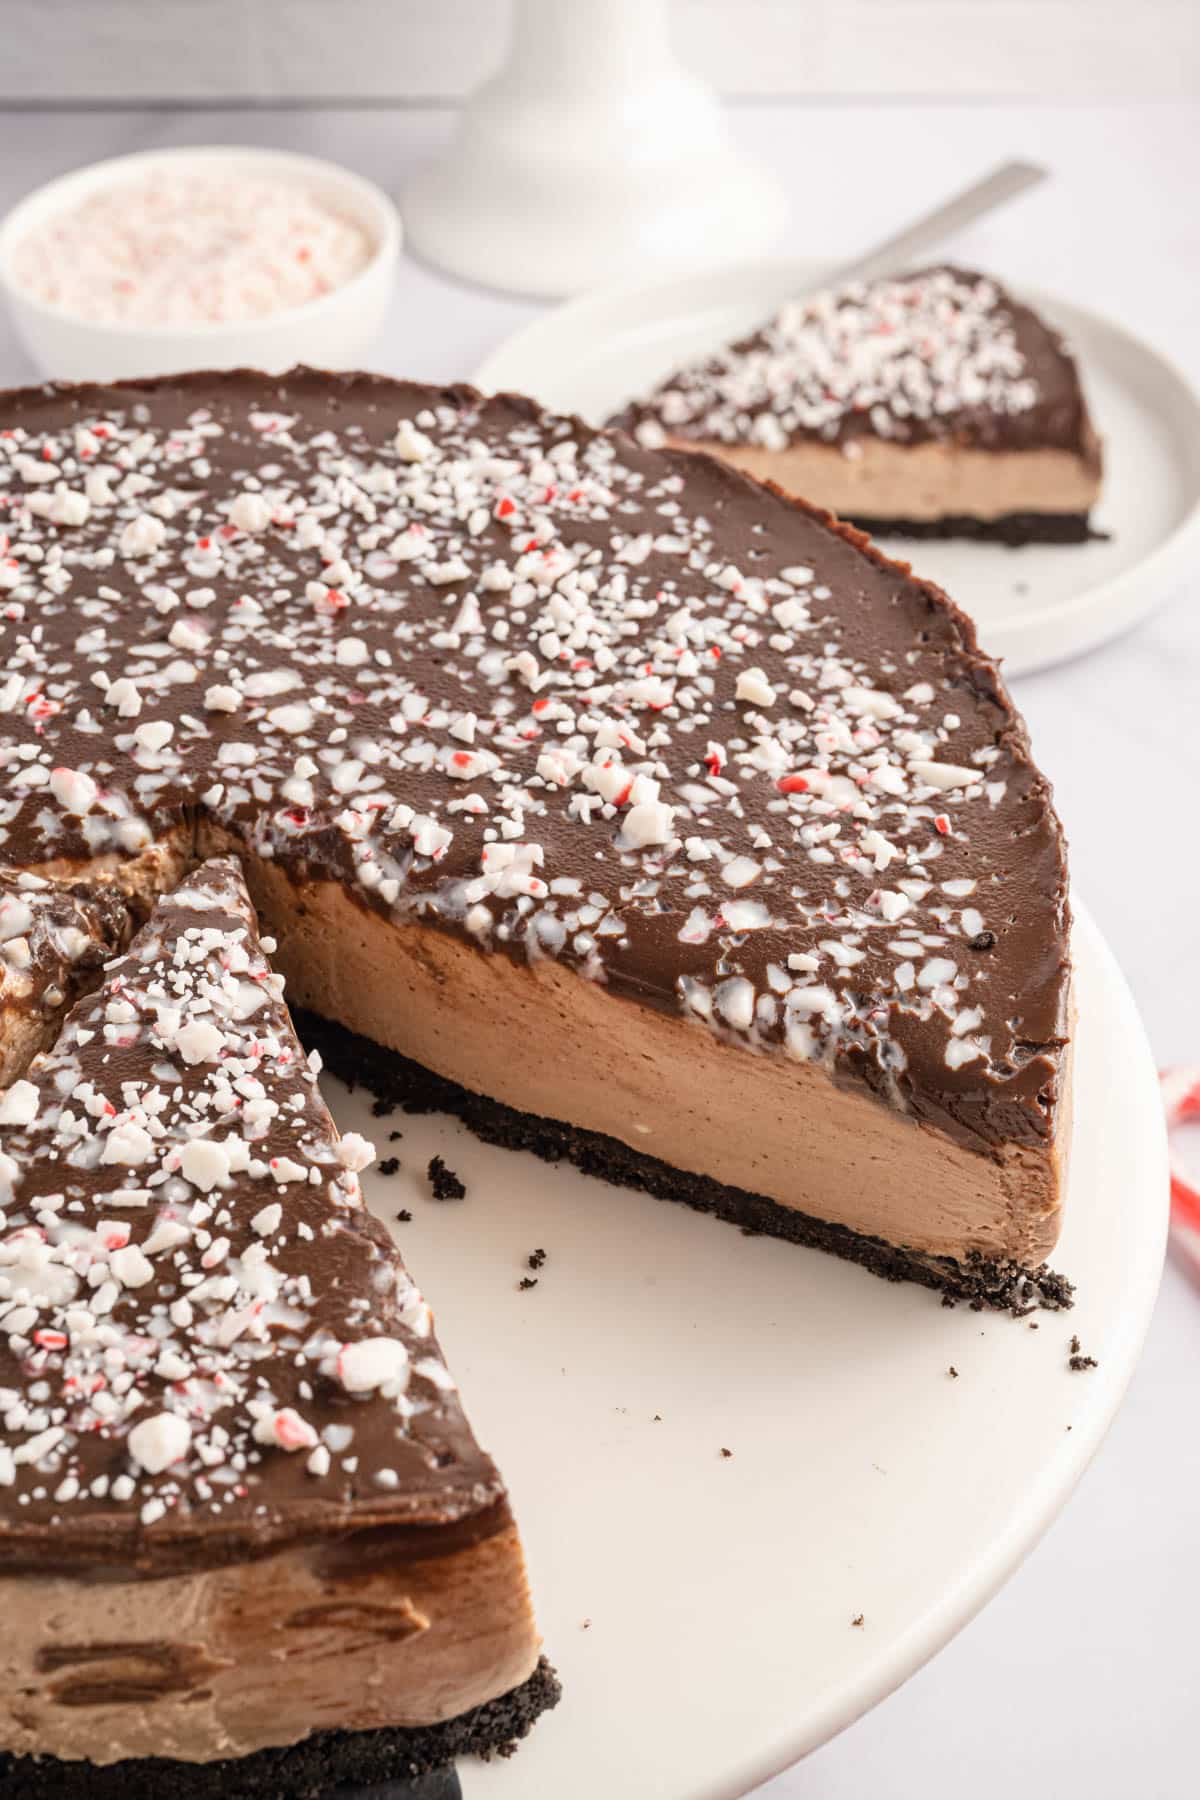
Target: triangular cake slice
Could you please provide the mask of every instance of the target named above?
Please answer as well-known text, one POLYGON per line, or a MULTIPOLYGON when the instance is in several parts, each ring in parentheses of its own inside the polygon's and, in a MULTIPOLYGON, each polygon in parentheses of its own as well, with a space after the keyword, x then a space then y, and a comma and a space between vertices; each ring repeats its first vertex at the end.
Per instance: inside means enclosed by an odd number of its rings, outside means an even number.
POLYGON ((362 1138, 339 1138, 290 1022, 235 861, 209 861, 166 898, 96 991, 73 1008, 56 1043, 0 1096, 4 1230, 0 1245, 0 1591, 6 1623, 0 1788, 60 1796, 139 1792, 305 1794, 370 1786, 512 1738, 555 1694, 539 1659, 520 1549, 498 1473, 474 1440, 432 1330, 430 1314, 384 1230, 365 1209, 356 1172, 371 1156, 362 1138))
POLYGON ((821 513, 705 455, 649 448, 516 397, 300 369, 278 379, 242 371, 105 387, 27 389, 2 401, 0 485, 7 493, 5 661, 16 670, 0 723, 0 855, 13 867, 110 867, 117 881, 144 880, 158 849, 239 853, 294 1001, 338 1068, 408 1099, 454 1106, 480 1131, 784 1237, 983 1300, 1010 1299, 1055 1243, 1061 1217, 1068 1114, 1069 922, 1063 837, 1022 723, 969 621, 944 594, 821 513))
POLYGON ((905 276, 853 283, 785 304, 767 324, 712 356, 682 367, 612 420, 648 445, 674 444, 707 450, 876 534, 994 538, 1008 543, 1084 541, 1101 486, 1102 458, 1074 359, 1055 330, 987 275, 940 264, 905 276))
POLYGON ((31 872, 0 871, 0 1087, 5 1086, 25 1069, 33 1055, 53 1042, 62 1018, 74 999, 97 978, 100 966, 128 940, 130 919, 119 889, 112 882, 53 882, 31 872))

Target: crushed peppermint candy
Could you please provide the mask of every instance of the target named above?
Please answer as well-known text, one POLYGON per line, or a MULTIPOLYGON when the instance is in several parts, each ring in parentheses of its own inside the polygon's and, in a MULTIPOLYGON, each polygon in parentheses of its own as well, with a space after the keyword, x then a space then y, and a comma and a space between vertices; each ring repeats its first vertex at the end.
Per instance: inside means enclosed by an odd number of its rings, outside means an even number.
POLYGON ((126 1513, 132 1527, 167 1530, 172 1517, 271 1518, 286 1499, 318 1495, 343 1505, 376 1470, 411 1470, 419 1478, 469 1438, 422 1299, 383 1232, 366 1213, 357 1177, 374 1150, 355 1134, 339 1140, 286 1012, 235 860, 207 862, 163 901, 125 955, 108 964, 101 987, 71 1010, 56 1044, 0 1095, 0 1490, 10 1529, 58 1524, 79 1512, 126 1513), (276 1189, 273 1165, 287 1158, 299 1185, 276 1189), (197 1040, 199 1024, 218 1034, 219 1045, 197 1040))
MULTIPOLYGON (((369 263, 375 247, 360 222, 313 185, 232 157, 202 162, 174 156, 145 174, 113 181, 31 229, 13 248, 11 271, 15 284, 41 303, 103 325, 185 328, 258 319, 314 301, 347 283, 369 263)), ((239 502, 237 524, 244 530, 263 530, 254 500, 239 502)))
POLYGON ((703 361, 676 371, 646 398, 614 419, 648 447, 659 447, 670 437, 756 446, 768 452, 781 452, 796 438, 842 441, 850 455, 862 435, 909 442, 962 429, 963 419, 987 413, 1009 421, 1027 417, 1043 398, 1037 372, 1022 346, 1016 308, 996 283, 981 275, 943 266, 903 276, 855 282, 786 303, 763 328, 703 361))

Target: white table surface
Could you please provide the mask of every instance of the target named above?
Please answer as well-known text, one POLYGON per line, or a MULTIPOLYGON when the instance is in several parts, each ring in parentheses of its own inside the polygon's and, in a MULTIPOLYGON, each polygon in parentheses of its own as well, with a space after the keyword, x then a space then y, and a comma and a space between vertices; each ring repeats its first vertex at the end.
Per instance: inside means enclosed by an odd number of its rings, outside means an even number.
MULTIPOLYGON (((1200 1598, 1200 1290, 1169 1264, 1144 1358, 1114 1429, 1079 1491, 1023 1568, 968 1630, 897 1694, 805 1763, 760 1791, 759 1800, 843 1800, 906 1795, 1005 1800, 1023 1776, 1040 1795, 1150 1800, 1197 1792, 1196 1622, 1200 1598)), ((1200 211, 1195 202, 1200 106, 1184 102, 1141 106, 741 105, 734 116, 739 137, 778 169, 794 196, 796 252, 845 257, 1003 156, 1021 154, 1047 163, 1056 181, 975 230, 957 249, 1020 287, 1022 280, 1108 312, 1157 344, 1200 381, 1200 211)), ((1194 587, 1134 633, 1086 659, 1015 683, 1041 763, 1053 779, 1072 848, 1074 877, 1124 967, 1161 1063, 1200 1056, 1200 835, 1196 828, 1200 767, 1200 569, 1194 587)), ((0 115, 0 211, 44 179, 91 159, 168 144, 216 141, 278 145, 334 157, 396 189, 416 162, 444 142, 451 116, 440 110, 26 113, 0 115)), ((461 378, 509 331, 535 314, 534 304, 467 289, 406 261, 378 368, 427 379, 461 378)), ((0 385, 33 378, 33 372, 0 319, 0 385)))

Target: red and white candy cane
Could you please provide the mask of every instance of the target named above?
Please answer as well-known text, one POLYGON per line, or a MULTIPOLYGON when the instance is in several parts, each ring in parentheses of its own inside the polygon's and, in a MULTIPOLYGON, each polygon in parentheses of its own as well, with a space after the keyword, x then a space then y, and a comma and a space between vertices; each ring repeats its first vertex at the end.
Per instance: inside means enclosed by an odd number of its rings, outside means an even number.
MULTIPOLYGON (((1161 1088, 1169 1129, 1191 1122, 1200 1122, 1200 1067, 1193 1066, 1167 1070, 1160 1072, 1161 1088)), ((1190 1179, 1172 1152, 1170 1177, 1172 1224, 1182 1234, 1200 1236, 1200 1190, 1190 1179)))

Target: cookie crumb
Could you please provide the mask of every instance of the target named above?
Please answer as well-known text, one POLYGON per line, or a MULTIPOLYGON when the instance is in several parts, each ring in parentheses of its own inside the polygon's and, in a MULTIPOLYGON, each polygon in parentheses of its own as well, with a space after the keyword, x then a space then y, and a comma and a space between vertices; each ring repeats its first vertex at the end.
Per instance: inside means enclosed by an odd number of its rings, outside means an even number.
POLYGON ((428 1167, 428 1175, 432 1188, 434 1199, 438 1201, 454 1201, 464 1199, 467 1191, 464 1184, 455 1172, 448 1168, 441 1156, 435 1155, 430 1161, 428 1167))
POLYGON ((391 1176, 397 1173, 400 1167, 399 1157, 391 1156, 380 1161, 378 1165, 379 1173, 385 1176, 391 1176))
POLYGON ((728 1459, 732 1457, 733 1453, 728 1447, 720 1447, 720 1456, 724 1459, 728 1459))
POLYGON ((518 1284, 518 1290, 523 1291, 531 1289, 537 1286, 538 1282, 536 1277, 530 1277, 526 1276, 521 1278, 518 1284))
POLYGON ((394 1142, 402 1140, 404 1133, 399 1130, 391 1130, 388 1135, 388 1142, 394 1142))
POLYGON ((851 1624, 852 1628, 863 1628, 865 1622, 864 1618, 864 1614, 860 1613, 852 1619, 851 1624))
POLYGON ((529 1268, 536 1271, 542 1268, 546 1261, 547 1254, 544 1248, 537 1248, 527 1256, 527 1264, 529 1268))
POLYGON ((952 1365, 950 1365, 947 1372, 950 1377, 954 1379, 959 1379, 959 1373, 956 1367, 952 1365))
POLYGON ((1072 1372, 1081 1372, 1098 1367, 1097 1360, 1093 1357, 1082 1353, 1081 1341, 1077 1335, 1073 1335, 1070 1341, 1070 1353, 1068 1366, 1072 1372))
POLYGON ((400 1209, 396 1215, 396 1220, 401 1223, 406 1223, 411 1222, 413 1216, 410 1210, 406 1209, 400 1209))
POLYGON ((592 1622, 590 1618, 585 1618, 582 1622, 581 1629, 586 1630, 590 1629, 592 1622))

